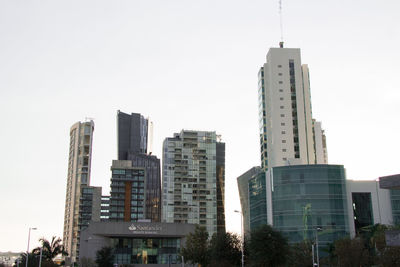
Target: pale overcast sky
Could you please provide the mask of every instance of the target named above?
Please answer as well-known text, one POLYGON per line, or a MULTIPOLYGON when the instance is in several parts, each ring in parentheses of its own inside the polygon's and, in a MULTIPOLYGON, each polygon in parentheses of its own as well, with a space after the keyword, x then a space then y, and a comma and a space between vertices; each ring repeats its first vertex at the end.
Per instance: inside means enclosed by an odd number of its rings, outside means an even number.
MULTIPOLYGON (((56 1, 20 1, 2 0, 0 4, 0 116, 2 127, 0 134, 0 251, 26 251, 28 227, 37 227, 31 238, 31 249, 40 237, 62 236, 70 125, 87 117, 95 118, 91 185, 103 186, 103 194, 109 194, 110 169, 111 161, 116 158, 116 111, 143 113, 154 121, 154 152, 161 159, 162 140, 183 129, 218 131, 226 143, 226 210, 228 230, 240 232, 240 216, 232 210, 240 209, 236 178, 248 169, 259 164, 257 74, 270 47, 277 47, 280 37, 277 0, 204 0, 56 1)), ((345 165, 348 179, 375 179, 381 176, 400 173, 399 156, 399 119, 400 93, 399 89, 400 1, 340 0, 283 0, 283 21, 285 46, 302 49, 302 62, 308 64, 310 69, 313 116, 321 121, 327 136, 329 163, 345 165)))

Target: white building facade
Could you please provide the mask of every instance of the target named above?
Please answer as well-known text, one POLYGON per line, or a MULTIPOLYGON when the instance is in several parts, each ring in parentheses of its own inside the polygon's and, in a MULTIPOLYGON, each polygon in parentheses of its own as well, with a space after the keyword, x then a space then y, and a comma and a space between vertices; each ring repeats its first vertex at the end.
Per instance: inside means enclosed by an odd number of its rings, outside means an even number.
MULTIPOLYGON (((316 146, 315 140, 319 140, 318 147, 322 146, 322 140, 326 140, 322 129, 314 131, 312 115, 309 74, 308 65, 301 65, 301 60, 300 49, 286 48, 271 48, 267 55, 267 61, 260 70, 258 75, 259 81, 259 110, 260 142, 262 167, 265 171, 269 168, 278 166, 308 164, 327 164, 327 157, 316 155, 316 146)), ((325 154, 327 154, 326 149, 325 145, 325 154)))
POLYGON ((67 259, 66 264, 76 262, 79 255, 79 243, 81 200, 83 187, 86 187, 90 185, 90 176, 92 152, 92 145, 94 126, 93 120, 88 122, 76 122, 70 129, 70 142, 69 149, 68 172, 65 207, 63 238, 63 244, 69 255, 69 262, 67 259))

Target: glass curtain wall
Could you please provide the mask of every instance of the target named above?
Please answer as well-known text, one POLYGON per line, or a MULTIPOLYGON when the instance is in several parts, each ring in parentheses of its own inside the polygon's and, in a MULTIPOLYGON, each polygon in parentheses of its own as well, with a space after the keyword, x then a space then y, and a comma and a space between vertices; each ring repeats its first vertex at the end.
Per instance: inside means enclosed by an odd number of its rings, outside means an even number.
POLYGON ((350 236, 349 229, 346 188, 345 179, 345 172, 343 166, 339 165, 298 165, 273 168, 273 190, 272 194, 273 214, 273 224, 275 228, 283 233, 291 243, 296 243, 305 240, 314 240, 318 232, 319 246, 325 246, 329 243, 346 236, 350 236))
POLYGON ((260 226, 260 225, 267 224, 267 210, 266 191, 266 187, 265 172, 259 172, 252 177, 249 181, 249 195, 250 217, 250 229, 253 230, 260 226))
POLYGON ((179 254, 181 246, 181 242, 180 238, 111 238, 111 246, 114 250, 114 263, 121 264, 173 264, 182 263, 179 254))

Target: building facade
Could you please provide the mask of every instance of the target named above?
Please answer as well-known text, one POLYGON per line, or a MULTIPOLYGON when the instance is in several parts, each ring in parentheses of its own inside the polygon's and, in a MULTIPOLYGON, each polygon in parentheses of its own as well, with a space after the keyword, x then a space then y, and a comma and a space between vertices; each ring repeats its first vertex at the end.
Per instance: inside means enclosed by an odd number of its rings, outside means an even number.
POLYGON ((225 144, 217 141, 217 136, 215 132, 197 131, 191 131, 183 130, 179 133, 175 133, 173 138, 166 138, 163 144, 163 182, 162 217, 163 222, 172 223, 181 223, 198 224, 205 227, 210 235, 219 232, 225 232, 225 226, 224 204, 225 180, 224 174, 225 164, 225 144))
POLYGON ((267 204, 266 197, 267 199, 266 176, 264 171, 260 171, 253 176, 249 180, 249 217, 250 229, 255 229, 260 226, 267 223, 267 204))
MULTIPOLYGON (((130 218, 134 221, 141 219, 145 219, 154 222, 161 222, 161 179, 160 160, 155 156, 151 154, 152 130, 152 123, 140 114, 136 113, 128 114, 118 111, 117 115, 118 155, 118 161, 113 161, 112 171, 118 172, 115 166, 127 166, 126 173, 129 174, 131 169, 139 169, 143 171, 144 183, 145 188, 131 188, 133 198, 136 193, 136 189, 140 191, 143 190, 143 196, 140 192, 138 197, 145 197, 141 200, 137 200, 143 205, 136 206, 135 210, 141 210, 137 213, 132 210, 132 216, 139 216, 141 217, 130 218)), ((116 209, 115 203, 123 201, 120 199, 114 199, 116 195, 112 192, 110 202, 110 209, 116 209)), ((115 211, 110 211, 110 219, 115 220, 115 211)), ((129 204, 127 199, 124 207, 128 210, 129 204)), ((113 173, 113 180, 116 174, 113 173)), ((121 215, 121 211, 118 211, 119 215, 121 215)), ((126 221, 129 218, 124 217, 126 221)), ((119 204, 119 209, 122 207, 119 204)), ((122 183, 120 180, 118 183, 122 183)))
POLYGON ((128 160, 129 154, 147 154, 152 152, 148 150, 149 137, 152 137, 152 125, 149 120, 145 118, 141 114, 135 113, 127 114, 122 112, 118 110, 117 115, 117 125, 118 157, 119 160, 128 160))
POLYGON ((259 167, 253 167, 247 171, 237 178, 237 181, 242 213, 243 219, 243 229, 245 234, 249 233, 250 231, 250 215, 249 184, 249 180, 254 177, 258 174, 262 172, 261 168, 259 167))
POLYGON ((268 171, 266 183, 272 186, 271 195, 267 197, 267 204, 272 213, 268 217, 268 222, 276 229, 283 233, 291 243, 297 243, 306 240, 314 240, 318 228, 318 238, 321 246, 326 246, 338 239, 345 237, 350 237, 351 230, 350 221, 350 214, 351 204, 348 200, 348 190, 346 186, 345 170, 342 165, 297 165, 291 166, 275 167, 268 171))
POLYGON ((313 119, 313 129, 314 143, 315 159, 317 164, 328 164, 328 158, 327 149, 326 138, 324 130, 322 129, 321 122, 319 122, 313 119))
POLYGON ((111 183, 109 217, 109 221, 123 221, 127 222, 145 219, 145 200, 146 196, 145 189, 145 170, 142 168, 138 168, 133 166, 131 161, 127 160, 114 160, 111 169, 112 172, 111 183))
MULTIPOLYGON (((80 207, 79 222, 79 233, 83 229, 88 226, 91 221, 101 221, 101 199, 102 189, 101 187, 87 186, 82 186, 81 191, 80 207)), ((76 254, 79 255, 79 253, 76 254)))
MULTIPOLYGON (((182 258, 180 255, 180 249, 184 246, 187 235, 195 230, 195 225, 187 224, 160 223, 138 222, 93 222, 82 232, 81 253, 82 257, 95 260, 97 251, 106 246, 111 246, 113 250, 113 264, 120 266, 170 266, 178 267, 182 266, 182 258)), ((186 264, 184 266, 193 266, 186 264)))
POLYGON ((346 180, 349 188, 349 198, 352 202, 351 216, 354 218, 354 233, 358 233, 362 227, 375 224, 380 224, 391 225, 395 224, 395 217, 396 211, 392 209, 394 207, 392 201, 396 201, 396 193, 400 192, 397 190, 380 188, 380 182, 375 180, 346 180))
POLYGON ((81 199, 84 187, 90 185, 90 180, 91 160, 94 125, 93 120, 88 122, 78 122, 73 125, 70 130, 70 136, 67 183, 64 221, 63 240, 63 244, 69 255, 70 262, 75 262, 79 254, 79 235, 81 227, 79 223, 83 220, 79 216, 82 215, 81 207, 82 207, 81 199))
POLYGON ((110 202, 110 196, 106 195, 102 195, 101 198, 101 221, 105 221, 109 220, 110 202))
POLYGON ((322 157, 316 157, 316 151, 315 140, 319 138, 325 140, 325 137, 319 136, 314 136, 314 134, 322 135, 323 131, 313 131, 313 121, 312 117, 309 72, 308 66, 301 63, 300 49, 286 48, 281 47, 279 48, 271 48, 267 55, 267 61, 260 70, 258 74, 259 114, 261 163, 261 167, 266 171, 270 167, 290 165, 309 164, 326 164, 322 157))

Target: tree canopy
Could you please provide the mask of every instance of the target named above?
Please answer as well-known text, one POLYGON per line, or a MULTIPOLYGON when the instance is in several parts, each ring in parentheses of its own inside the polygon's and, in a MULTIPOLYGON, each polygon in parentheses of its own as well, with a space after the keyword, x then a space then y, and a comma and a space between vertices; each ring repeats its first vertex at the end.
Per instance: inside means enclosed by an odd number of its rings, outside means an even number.
POLYGON ((286 264, 287 258, 289 254, 289 246, 287 240, 283 237, 281 233, 275 230, 269 225, 263 225, 258 228, 254 230, 250 233, 249 250, 251 265, 252 266, 264 267, 269 266, 282 266, 286 264))
POLYGON ((208 247, 208 237, 209 235, 205 227, 196 226, 194 233, 189 233, 186 238, 186 244, 184 248, 182 248, 181 253, 184 257, 185 261, 194 264, 200 264, 203 266, 207 266, 209 262, 208 247))
POLYGON ((290 245, 290 254, 288 258, 288 266, 293 267, 312 267, 312 243, 308 241, 303 241, 303 242, 290 245))
POLYGON ((107 246, 102 248, 96 252, 96 259, 95 261, 98 267, 112 267, 114 258, 113 250, 111 247, 107 247, 107 246))
POLYGON ((227 232, 228 233, 224 233, 214 234, 211 239, 209 246, 210 262, 210 266, 217 266, 222 267, 227 266, 240 266, 241 262, 241 242, 238 236, 235 234, 227 232))
POLYGON ((33 249, 32 253, 37 254, 41 253, 40 252, 41 247, 42 249, 42 260, 45 260, 53 262, 54 258, 59 255, 65 256, 69 255, 68 254, 65 250, 64 246, 62 245, 62 241, 61 239, 56 237, 57 236, 53 236, 51 242, 50 242, 46 239, 43 237, 38 240, 41 242, 42 246, 37 248, 33 249))

